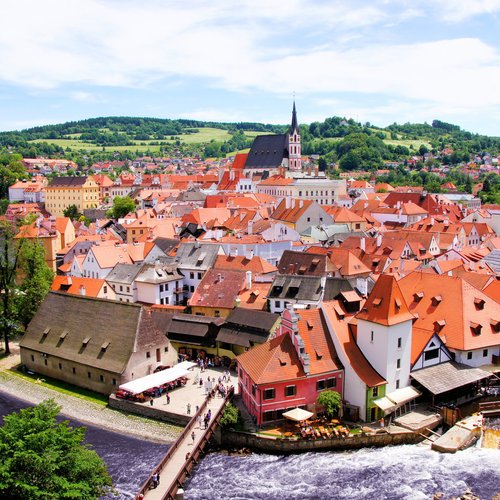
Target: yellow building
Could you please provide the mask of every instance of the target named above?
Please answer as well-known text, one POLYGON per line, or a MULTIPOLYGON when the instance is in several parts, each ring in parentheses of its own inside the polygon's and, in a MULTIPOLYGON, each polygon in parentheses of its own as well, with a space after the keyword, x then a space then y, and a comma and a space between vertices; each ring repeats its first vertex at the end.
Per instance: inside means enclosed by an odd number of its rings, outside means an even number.
POLYGON ((74 204, 81 214, 85 209, 96 208, 99 204, 99 194, 100 190, 99 186, 90 175, 89 177, 55 177, 45 189, 45 209, 52 215, 56 217, 63 217, 65 209, 74 204))

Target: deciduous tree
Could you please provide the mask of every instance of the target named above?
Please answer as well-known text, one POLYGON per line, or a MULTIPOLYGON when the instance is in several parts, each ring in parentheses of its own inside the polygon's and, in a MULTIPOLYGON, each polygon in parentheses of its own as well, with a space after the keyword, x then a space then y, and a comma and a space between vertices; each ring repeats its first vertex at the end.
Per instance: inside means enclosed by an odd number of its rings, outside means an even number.
POLYGON ((339 410, 341 409, 342 403, 340 394, 338 392, 329 390, 325 390, 320 393, 317 398, 317 404, 322 406, 327 416, 331 418, 338 415, 339 410))
POLYGON ((61 408, 52 400, 47 400, 37 406, 24 409, 6 416, 0 431, 0 497, 7 499, 31 499, 98 498, 112 490, 112 481, 102 460, 89 446, 84 444, 85 427, 72 428, 67 420, 59 423, 55 420, 61 408))

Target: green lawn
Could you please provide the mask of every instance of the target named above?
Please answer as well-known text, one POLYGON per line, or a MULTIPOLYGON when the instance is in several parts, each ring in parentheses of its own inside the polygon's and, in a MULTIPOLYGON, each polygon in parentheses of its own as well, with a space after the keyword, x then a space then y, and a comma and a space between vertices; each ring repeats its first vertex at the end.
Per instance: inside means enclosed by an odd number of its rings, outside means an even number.
POLYGON ((22 372, 15 368, 13 368, 7 372, 9 373, 29 381, 35 384, 52 389, 58 392, 92 402, 104 406, 106 406, 108 402, 108 397, 102 394, 75 386, 65 382, 57 380, 38 374, 31 375, 22 372))
POLYGON ((418 151, 419 148, 422 144, 426 146, 429 150, 433 148, 432 147, 430 143, 422 139, 423 140, 409 140, 401 139, 395 140, 389 139, 385 139, 384 143, 388 145, 398 146, 396 145, 406 146, 408 149, 412 145, 415 151, 418 151))

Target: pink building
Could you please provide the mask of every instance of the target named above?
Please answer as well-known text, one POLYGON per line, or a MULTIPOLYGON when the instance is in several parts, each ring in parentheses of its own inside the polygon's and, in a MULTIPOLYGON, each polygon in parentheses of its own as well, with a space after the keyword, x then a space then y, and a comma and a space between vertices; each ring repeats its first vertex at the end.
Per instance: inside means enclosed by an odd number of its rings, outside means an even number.
POLYGON ((239 391, 246 407, 259 425, 281 419, 283 412, 298 407, 315 411, 317 395, 323 390, 328 389, 338 391, 342 397, 344 390, 343 366, 338 358, 321 309, 313 309, 297 312, 287 309, 282 314, 282 321, 275 338, 248 351, 237 357, 239 372, 239 391))

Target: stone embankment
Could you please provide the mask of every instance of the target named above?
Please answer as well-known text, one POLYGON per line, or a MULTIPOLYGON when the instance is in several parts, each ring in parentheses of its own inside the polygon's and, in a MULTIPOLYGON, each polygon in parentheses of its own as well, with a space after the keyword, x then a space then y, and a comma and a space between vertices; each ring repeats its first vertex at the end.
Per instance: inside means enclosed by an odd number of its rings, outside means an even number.
POLYGON ((47 399, 53 398, 61 407, 61 413, 66 417, 77 420, 85 424, 96 426, 130 436, 161 443, 172 443, 182 431, 182 428, 173 425, 123 413, 93 402, 62 393, 20 377, 10 372, 8 368, 14 365, 16 356, 10 356, 1 360, 0 365, 0 391, 31 404, 37 404, 47 399))

